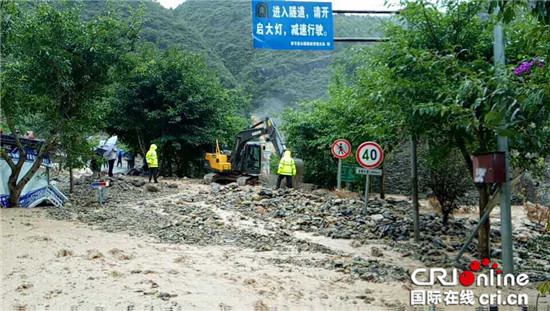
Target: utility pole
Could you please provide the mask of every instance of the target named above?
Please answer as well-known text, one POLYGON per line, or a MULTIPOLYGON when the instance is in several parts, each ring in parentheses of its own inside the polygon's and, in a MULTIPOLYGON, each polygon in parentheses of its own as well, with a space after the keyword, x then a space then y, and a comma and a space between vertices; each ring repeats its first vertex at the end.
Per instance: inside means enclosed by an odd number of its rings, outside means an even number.
POLYGON ((419 242, 420 238, 419 233, 419 216, 418 193, 418 180, 417 147, 417 137, 413 133, 411 140, 411 173, 412 195, 413 218, 414 232, 414 236, 415 242, 419 242))
MULTIPOLYGON (((500 205, 501 223, 502 253, 503 273, 504 275, 513 273, 514 269, 513 254, 513 240, 512 233, 511 210, 511 194, 510 183, 509 160, 509 146, 508 137, 498 135, 498 150, 505 153, 505 183, 501 184, 500 189, 500 205)), ((505 65, 505 59, 504 36, 502 25, 500 21, 494 28, 494 63, 496 67, 501 67, 505 65)), ((499 68, 496 74, 501 74, 501 68, 499 68)))

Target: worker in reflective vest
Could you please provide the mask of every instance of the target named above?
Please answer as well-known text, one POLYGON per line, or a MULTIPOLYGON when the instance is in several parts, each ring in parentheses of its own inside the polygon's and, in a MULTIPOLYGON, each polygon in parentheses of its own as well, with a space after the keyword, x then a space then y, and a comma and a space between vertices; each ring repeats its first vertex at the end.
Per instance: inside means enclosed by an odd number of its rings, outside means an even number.
POLYGON ((281 185, 282 180, 286 177, 286 185, 288 189, 293 187, 292 181, 292 177, 296 175, 296 168, 295 163, 291 156, 291 152, 288 150, 286 150, 283 157, 281 159, 278 166, 278 172, 277 189, 279 189, 281 185))
POLYGON ((158 158, 157 153, 156 151, 157 147, 155 144, 151 144, 149 150, 146 154, 146 160, 149 171, 149 182, 150 184, 152 178, 153 178, 155 183, 158 183, 157 179, 158 171, 158 158))

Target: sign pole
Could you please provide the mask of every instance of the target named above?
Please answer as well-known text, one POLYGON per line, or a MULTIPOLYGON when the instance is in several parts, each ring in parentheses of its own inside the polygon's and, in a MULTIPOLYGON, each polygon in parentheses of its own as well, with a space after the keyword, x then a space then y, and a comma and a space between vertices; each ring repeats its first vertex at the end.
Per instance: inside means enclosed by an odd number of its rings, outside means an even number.
POLYGON ((101 207, 103 204, 103 187, 99 187, 99 194, 98 192, 99 198, 99 203, 101 207))
POLYGON ((337 189, 340 190, 341 188, 341 178, 342 164, 342 160, 340 159, 338 159, 338 167, 337 184, 337 189))
POLYGON ((364 198, 364 207, 362 213, 364 215, 366 215, 367 211, 368 202, 369 190, 369 179, 370 176, 367 172, 366 177, 366 182, 364 198))

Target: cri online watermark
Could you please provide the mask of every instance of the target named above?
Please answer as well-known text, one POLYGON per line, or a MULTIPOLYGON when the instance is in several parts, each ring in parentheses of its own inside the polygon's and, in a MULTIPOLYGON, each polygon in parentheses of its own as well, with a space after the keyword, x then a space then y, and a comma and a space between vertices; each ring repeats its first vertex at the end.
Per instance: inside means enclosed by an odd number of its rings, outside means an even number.
MULTIPOLYGON (((410 278, 414 284, 420 286, 431 286, 435 284, 436 280, 443 286, 455 286, 460 284, 467 287, 474 285, 478 287, 497 286, 501 287, 514 286, 525 287, 529 282, 527 274, 520 274, 516 276, 512 274, 503 275, 502 270, 498 268, 498 264, 494 263, 491 266, 488 258, 481 261, 472 261, 470 265, 471 271, 465 271, 458 275, 458 269, 452 269, 450 281, 448 278, 448 273, 446 269, 438 268, 426 269, 422 268, 414 270, 410 278), (472 271, 477 272, 483 267, 490 267, 488 274, 479 274, 476 276, 472 271), (428 280, 424 281, 419 280, 419 275, 423 275, 428 280)), ((458 291, 452 290, 445 291, 433 290, 412 290, 410 296, 411 306, 418 305, 435 305, 443 303, 446 305, 475 305, 475 297, 474 290, 462 290, 458 291)), ((511 294, 503 296, 499 289, 496 293, 479 295, 477 300, 480 305, 528 305, 528 294, 511 294)))

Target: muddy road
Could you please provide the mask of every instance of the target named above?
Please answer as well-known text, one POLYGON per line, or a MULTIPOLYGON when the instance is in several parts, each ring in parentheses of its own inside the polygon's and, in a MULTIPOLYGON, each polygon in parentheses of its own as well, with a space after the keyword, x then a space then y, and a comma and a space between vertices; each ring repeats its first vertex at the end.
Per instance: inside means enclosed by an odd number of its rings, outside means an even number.
MULTIPOLYGON (((409 274, 416 268, 441 266, 451 268, 450 259, 456 252, 452 230, 462 230, 468 226, 472 215, 465 213, 452 219, 455 224, 448 233, 437 233, 442 245, 429 255, 421 250, 433 244, 433 232, 424 233, 424 242, 417 245, 411 242, 404 231, 388 227, 391 223, 406 227, 406 220, 398 216, 408 209, 407 200, 399 198, 372 204, 374 211, 367 217, 359 216, 361 202, 352 198, 340 198, 327 191, 307 192, 293 191, 277 192, 259 187, 229 185, 218 187, 204 185, 195 180, 166 180, 157 187, 144 186, 140 179, 123 177, 113 180, 106 205, 99 206, 85 176, 78 184, 71 204, 62 210, 49 207, 30 209, 2 209, 2 310, 90 310, 99 307, 103 310, 141 310, 146 307, 189 310, 396 310, 410 307, 410 291, 418 288, 411 283, 409 274), (370 226, 374 228, 370 231, 363 229, 370 226)), ((526 273, 534 271, 546 278, 547 253, 539 251, 541 257, 523 261, 526 273)), ((519 249, 528 253, 532 247, 544 247, 530 223, 523 222, 519 208, 515 229, 521 237, 529 232, 539 244, 519 249)), ((536 300, 536 279, 519 292, 529 294, 531 302, 536 300)), ((498 289, 489 287, 476 290, 476 295, 498 289)), ((450 310, 471 310, 471 306, 453 306, 450 310)), ((518 292, 518 288, 499 288, 503 293, 518 292)), ((424 208, 423 214, 431 215, 434 211, 424 208)), ((430 290, 447 290, 433 285, 430 290)))

